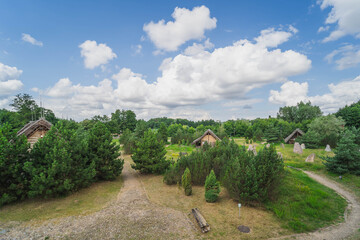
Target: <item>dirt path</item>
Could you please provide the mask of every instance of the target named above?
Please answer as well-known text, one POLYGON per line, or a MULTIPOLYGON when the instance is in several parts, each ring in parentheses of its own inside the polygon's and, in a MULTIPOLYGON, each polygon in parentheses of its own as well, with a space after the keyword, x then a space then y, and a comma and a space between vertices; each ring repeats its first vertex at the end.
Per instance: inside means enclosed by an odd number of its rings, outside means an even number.
POLYGON ((347 200, 348 205, 345 211, 344 216, 345 221, 341 223, 320 229, 316 231, 311 233, 301 234, 295 234, 290 236, 286 236, 276 239, 300 239, 323 240, 338 240, 345 239, 350 237, 360 229, 360 205, 356 198, 354 194, 346 190, 339 184, 323 176, 321 176, 309 171, 302 171, 305 173, 311 178, 315 180, 321 184, 326 186, 332 189, 347 200))
POLYGON ((30 222, 22 223, 10 223, 7 227, 7 232, 3 235, 0 234, 0 239, 43 239, 48 236, 51 239, 192 239, 196 238, 193 225, 189 219, 184 213, 168 208, 157 205, 149 201, 138 177, 136 172, 130 167, 130 163, 126 160, 122 174, 124 181, 124 185, 116 199, 103 209, 90 215, 82 216, 76 216, 50 220, 43 223, 41 225, 30 222))

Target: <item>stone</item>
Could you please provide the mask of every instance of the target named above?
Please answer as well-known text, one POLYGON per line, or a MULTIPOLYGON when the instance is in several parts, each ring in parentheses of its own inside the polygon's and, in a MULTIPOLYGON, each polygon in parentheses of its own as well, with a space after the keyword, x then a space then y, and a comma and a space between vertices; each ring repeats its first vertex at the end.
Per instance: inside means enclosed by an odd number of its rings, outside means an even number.
POLYGON ((305 148, 305 145, 306 144, 302 143, 301 146, 301 147, 304 151, 305 148))
POLYGON ((303 151, 299 143, 297 142, 295 142, 293 150, 294 153, 301 154, 303 153, 303 151))
POLYGON ((315 153, 310 154, 306 159, 305 162, 314 162, 315 157, 315 153))
POLYGON ((254 145, 249 145, 248 150, 248 151, 252 151, 256 157, 257 154, 256 147, 256 145, 252 146, 254 145))
POLYGON ((253 146, 250 144, 248 147, 248 151, 252 151, 253 150, 253 146))
POLYGON ((277 152, 277 154, 282 160, 283 158, 283 156, 281 152, 277 152))
POLYGON ((240 226, 238 226, 238 230, 241 232, 245 233, 249 233, 250 232, 250 228, 246 226, 242 225, 240 226))
POLYGON ((327 152, 331 152, 331 149, 329 145, 327 143, 325 150, 327 152))
POLYGON ((255 147, 253 150, 254 156, 257 156, 257 152, 255 147))
POLYGON ((266 148, 269 148, 270 146, 269 142, 266 146, 266 148))
POLYGON ((283 148, 284 150, 285 147, 283 143, 281 143, 281 148, 283 148))

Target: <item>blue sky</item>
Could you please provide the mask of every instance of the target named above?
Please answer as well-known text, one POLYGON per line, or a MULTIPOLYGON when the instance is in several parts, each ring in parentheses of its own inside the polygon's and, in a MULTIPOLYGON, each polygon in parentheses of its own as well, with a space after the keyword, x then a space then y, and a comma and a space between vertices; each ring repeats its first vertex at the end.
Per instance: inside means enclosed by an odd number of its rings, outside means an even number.
POLYGON ((330 113, 345 105, 358 100, 360 95, 360 0, 280 1, 248 1, 19 1, 0 1, 0 108, 8 108, 13 96, 18 93, 28 93, 38 100, 41 93, 47 108, 53 109, 58 117, 69 117, 79 120, 98 114, 109 114, 118 108, 135 110, 139 118, 147 119, 162 116, 190 118, 195 120, 209 118, 220 120, 274 116, 280 106, 296 104, 300 99, 320 106, 325 113, 330 113))

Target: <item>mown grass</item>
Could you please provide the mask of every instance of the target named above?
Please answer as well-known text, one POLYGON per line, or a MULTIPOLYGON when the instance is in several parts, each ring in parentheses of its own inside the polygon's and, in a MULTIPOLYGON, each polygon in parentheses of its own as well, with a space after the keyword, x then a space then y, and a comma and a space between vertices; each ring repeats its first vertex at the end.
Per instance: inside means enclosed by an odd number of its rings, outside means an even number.
POLYGON ((4 206, 0 210, 0 221, 4 222, 13 221, 31 221, 29 220, 41 221, 53 218, 80 215, 84 215, 92 213, 102 209, 112 200, 115 199, 123 184, 121 176, 119 176, 115 181, 106 181, 95 183, 88 187, 65 197, 49 199, 31 199, 16 203, 4 206))
POLYGON ((167 154, 166 153, 166 158, 169 159, 177 160, 179 157, 180 152, 185 152, 189 154, 195 149, 194 145, 185 145, 174 144, 166 146, 167 154))
POLYGON ((346 200, 337 194, 332 190, 316 182, 300 171, 289 169, 285 169, 285 175, 275 193, 276 199, 266 202, 265 205, 269 210, 273 211, 278 218, 283 222, 283 226, 296 232, 305 232, 312 231, 330 224, 343 220, 342 216, 346 205, 346 200))

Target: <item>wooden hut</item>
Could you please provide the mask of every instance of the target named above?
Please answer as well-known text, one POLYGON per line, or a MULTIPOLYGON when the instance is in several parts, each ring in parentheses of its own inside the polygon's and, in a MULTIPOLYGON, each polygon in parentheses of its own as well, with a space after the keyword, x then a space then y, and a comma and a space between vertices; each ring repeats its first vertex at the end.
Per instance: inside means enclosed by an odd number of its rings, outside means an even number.
POLYGON ((48 131, 49 131, 52 125, 52 124, 43 118, 40 118, 40 119, 36 121, 32 121, 27 124, 20 130, 17 133, 18 136, 23 135, 25 135, 32 148, 34 144, 38 141, 38 139, 43 137, 46 133, 48 131))
POLYGON ((295 139, 300 136, 303 136, 305 133, 298 128, 296 129, 286 138, 285 139, 285 143, 292 144, 294 144, 295 143, 295 139))
POLYGON ((193 144, 197 147, 203 146, 206 141, 209 145, 214 146, 216 142, 217 141, 221 141, 221 139, 214 134, 209 128, 203 135, 192 142, 192 144, 193 144))

